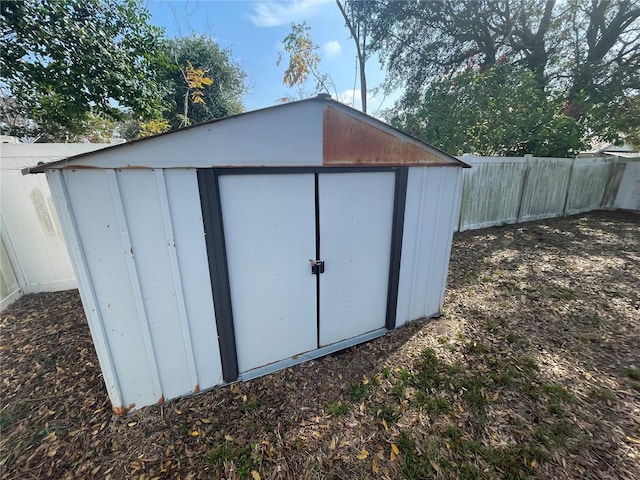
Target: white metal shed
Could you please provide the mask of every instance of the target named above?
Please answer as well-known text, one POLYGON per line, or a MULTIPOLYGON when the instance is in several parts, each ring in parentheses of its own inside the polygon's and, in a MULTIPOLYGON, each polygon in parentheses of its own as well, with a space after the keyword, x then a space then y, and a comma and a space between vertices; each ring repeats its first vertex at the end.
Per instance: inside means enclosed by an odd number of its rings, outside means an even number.
POLYGON ((463 162, 375 119, 323 96, 250 112, 26 169, 24 173, 46 173, 66 238, 83 303, 114 412, 119 414, 225 383, 252 378, 380 336, 413 319, 438 315, 441 311, 453 232, 458 219, 463 162))

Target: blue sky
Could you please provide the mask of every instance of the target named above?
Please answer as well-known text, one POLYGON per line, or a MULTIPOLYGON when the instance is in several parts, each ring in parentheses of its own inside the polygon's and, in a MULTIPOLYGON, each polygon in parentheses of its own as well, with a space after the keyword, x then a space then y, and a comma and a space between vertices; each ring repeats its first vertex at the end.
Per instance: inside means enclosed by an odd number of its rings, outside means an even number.
MULTIPOLYGON (((283 52, 282 41, 291 30, 291 22, 299 23, 306 21, 310 27, 313 40, 320 48, 321 61, 319 69, 330 74, 336 86, 339 99, 360 109, 359 76, 357 78, 356 49, 334 0, 293 0, 271 1, 209 0, 146 0, 146 6, 152 15, 151 23, 164 28, 168 37, 187 36, 192 33, 205 34, 216 40, 221 48, 231 50, 231 56, 247 74, 248 94, 244 97, 245 110, 252 110, 273 105, 284 96, 295 95, 295 91, 283 85, 282 80, 287 61, 286 56, 280 66, 276 65, 279 51, 283 52)), ((381 92, 374 95, 372 90, 383 81, 384 75, 376 58, 367 61, 368 101, 368 112, 375 115, 381 110, 392 106, 395 95, 387 97, 381 92)), ((314 86, 309 83, 308 89, 309 93, 314 86)))

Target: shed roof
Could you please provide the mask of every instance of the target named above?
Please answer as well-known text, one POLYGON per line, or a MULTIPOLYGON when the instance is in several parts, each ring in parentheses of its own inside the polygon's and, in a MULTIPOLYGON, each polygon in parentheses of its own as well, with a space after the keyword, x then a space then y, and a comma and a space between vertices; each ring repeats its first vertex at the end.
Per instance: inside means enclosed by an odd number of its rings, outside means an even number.
POLYGON ((348 166, 361 165, 391 166, 395 165, 418 166, 445 166, 468 167, 466 163, 377 119, 336 101, 326 94, 311 98, 213 120, 169 132, 115 145, 96 151, 83 153, 60 160, 23 169, 23 173, 41 173, 49 169, 84 168, 170 168, 320 166, 348 166))

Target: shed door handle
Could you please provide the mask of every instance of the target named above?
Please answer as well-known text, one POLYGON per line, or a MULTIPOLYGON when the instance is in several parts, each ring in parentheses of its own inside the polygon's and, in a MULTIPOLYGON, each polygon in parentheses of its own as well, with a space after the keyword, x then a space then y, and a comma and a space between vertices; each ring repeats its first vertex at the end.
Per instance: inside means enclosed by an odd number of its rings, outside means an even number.
POLYGON ((324 261, 322 260, 314 260, 310 259, 309 261, 311 266, 311 273, 314 275, 318 275, 324 273, 324 261))

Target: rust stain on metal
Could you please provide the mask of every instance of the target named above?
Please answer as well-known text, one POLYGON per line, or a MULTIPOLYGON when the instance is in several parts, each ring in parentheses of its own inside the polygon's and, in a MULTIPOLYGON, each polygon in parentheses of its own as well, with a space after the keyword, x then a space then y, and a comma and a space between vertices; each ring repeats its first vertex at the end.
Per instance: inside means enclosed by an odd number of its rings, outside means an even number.
POLYGON ((112 406, 112 410, 115 416, 121 416, 125 415, 134 408, 135 408, 136 404, 135 403, 131 403, 128 407, 123 406, 125 405, 117 406, 112 406))
POLYGON ((194 393, 198 393, 200 392, 200 388, 199 384, 196 384, 193 390, 194 393))
POLYGON ((426 165, 452 165, 446 159, 410 141, 404 140, 365 122, 342 113, 328 106, 323 113, 323 165, 426 165))
POLYGON ((165 398, 163 394, 156 403, 159 404, 163 404, 165 402, 165 398))

